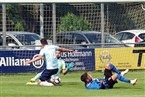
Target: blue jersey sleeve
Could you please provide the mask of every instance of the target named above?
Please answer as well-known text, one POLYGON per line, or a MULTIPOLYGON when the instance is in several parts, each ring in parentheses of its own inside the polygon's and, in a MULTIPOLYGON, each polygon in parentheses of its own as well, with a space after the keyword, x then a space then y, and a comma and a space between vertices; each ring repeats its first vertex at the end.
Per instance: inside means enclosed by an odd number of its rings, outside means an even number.
POLYGON ((98 79, 93 79, 89 84, 85 85, 87 89, 101 89, 102 85, 98 79))

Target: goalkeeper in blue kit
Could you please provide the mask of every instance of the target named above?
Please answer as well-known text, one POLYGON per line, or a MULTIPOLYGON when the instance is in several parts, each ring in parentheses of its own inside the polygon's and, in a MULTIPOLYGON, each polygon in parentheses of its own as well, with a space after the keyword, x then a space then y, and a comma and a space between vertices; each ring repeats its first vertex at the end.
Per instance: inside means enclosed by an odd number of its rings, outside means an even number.
POLYGON ((109 89, 113 88, 113 87, 117 82, 118 84, 117 79, 123 82, 129 83, 133 85, 135 85, 137 81, 137 79, 130 80, 124 77, 124 76, 128 71, 128 69, 122 72, 121 72, 112 64, 107 64, 105 67, 105 69, 104 74, 105 78, 93 78, 90 74, 86 73, 82 74, 81 77, 81 81, 84 82, 86 88, 89 89, 109 89), (112 72, 115 72, 115 74, 112 74, 112 72))
MULTIPOLYGON (((61 54, 61 52, 60 51, 56 51, 56 55, 58 59, 57 62, 58 60, 58 72, 56 74, 52 75, 50 80, 51 82, 51 79, 55 78, 57 76, 61 73, 65 75, 66 73, 67 75, 67 73, 70 69, 70 68, 74 67, 74 63, 73 62, 66 64, 64 60, 60 58, 61 54)), ((31 78, 30 82, 25 83, 28 85, 33 85, 37 84, 35 81, 40 78, 40 77, 42 73, 41 71, 40 73, 38 73, 35 77, 31 78)))

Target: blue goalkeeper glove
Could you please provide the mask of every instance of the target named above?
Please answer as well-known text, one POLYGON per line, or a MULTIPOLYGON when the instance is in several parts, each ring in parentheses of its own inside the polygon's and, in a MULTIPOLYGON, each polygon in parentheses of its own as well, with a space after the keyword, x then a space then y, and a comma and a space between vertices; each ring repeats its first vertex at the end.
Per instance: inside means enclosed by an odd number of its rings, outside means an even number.
POLYGON ((66 69, 67 71, 70 70, 70 68, 74 67, 75 64, 72 62, 68 64, 67 65, 66 69))

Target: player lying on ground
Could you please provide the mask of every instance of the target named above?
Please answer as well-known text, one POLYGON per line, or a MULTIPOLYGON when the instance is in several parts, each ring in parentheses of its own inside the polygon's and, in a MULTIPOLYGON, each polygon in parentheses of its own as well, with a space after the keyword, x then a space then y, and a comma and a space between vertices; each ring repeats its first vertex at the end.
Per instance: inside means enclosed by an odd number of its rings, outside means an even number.
MULTIPOLYGON (((66 73, 67 75, 67 73, 70 69, 71 68, 74 66, 74 63, 72 62, 68 64, 67 65, 63 59, 61 59, 61 52, 60 51, 56 51, 56 55, 58 59, 58 70, 57 74, 52 75, 50 81, 54 82, 53 81, 53 79, 59 75, 61 73, 65 75, 66 73)), ((41 71, 40 73, 38 73, 35 77, 31 78, 30 82, 25 83, 28 85, 37 85, 37 82, 34 82, 38 79, 39 79, 42 73, 41 71)))
POLYGON ((75 50, 69 50, 71 49, 64 48, 54 45, 48 45, 48 43, 46 39, 44 38, 40 40, 42 47, 42 49, 40 51, 38 56, 31 60, 26 61, 25 64, 29 64, 30 66, 30 63, 37 61, 44 58, 45 62, 46 62, 46 66, 41 75, 38 81, 38 85, 45 86, 54 86, 54 84, 48 82, 48 81, 51 77, 53 75, 57 73, 58 71, 58 64, 57 60, 58 60, 56 55, 56 51, 68 52, 72 52, 75 50))
POLYGON ((129 71, 127 70, 126 70, 122 72, 121 72, 112 64, 107 64, 105 67, 105 69, 104 74, 105 78, 100 78, 96 79, 98 78, 93 79, 91 75, 87 73, 82 74, 81 77, 81 81, 85 83, 85 87, 88 89, 108 89, 113 88, 113 86, 117 83, 117 79, 123 82, 129 83, 133 85, 135 85, 137 81, 137 79, 132 80, 126 79, 128 78, 122 77, 129 71), (114 74, 112 74, 112 71, 116 73, 114 74))

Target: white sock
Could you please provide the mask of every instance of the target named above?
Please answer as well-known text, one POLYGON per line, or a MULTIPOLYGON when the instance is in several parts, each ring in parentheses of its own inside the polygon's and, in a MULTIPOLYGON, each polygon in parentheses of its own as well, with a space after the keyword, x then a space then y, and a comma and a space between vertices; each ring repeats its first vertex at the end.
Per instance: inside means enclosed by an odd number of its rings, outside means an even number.
POLYGON ((46 81, 42 81, 42 83, 41 81, 39 85, 44 86, 55 86, 53 84, 46 81))

